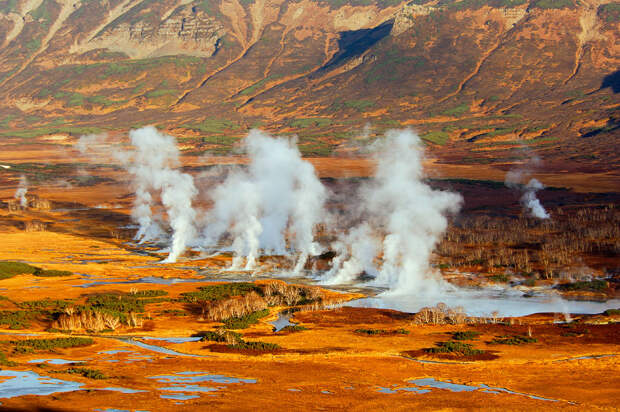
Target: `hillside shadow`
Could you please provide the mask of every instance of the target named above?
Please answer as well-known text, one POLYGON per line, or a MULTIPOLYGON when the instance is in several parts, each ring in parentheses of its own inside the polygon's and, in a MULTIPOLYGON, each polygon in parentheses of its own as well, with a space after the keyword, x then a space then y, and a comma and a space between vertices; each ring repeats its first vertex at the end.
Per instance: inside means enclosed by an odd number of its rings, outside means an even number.
POLYGON ((394 24, 394 20, 389 20, 371 29, 364 29, 341 32, 338 42, 339 50, 321 69, 323 71, 328 70, 351 58, 362 54, 383 38, 389 35, 394 24))
POLYGON ((618 70, 604 77, 601 85, 601 89, 607 88, 611 88, 614 93, 619 93, 620 91, 620 70, 618 70))

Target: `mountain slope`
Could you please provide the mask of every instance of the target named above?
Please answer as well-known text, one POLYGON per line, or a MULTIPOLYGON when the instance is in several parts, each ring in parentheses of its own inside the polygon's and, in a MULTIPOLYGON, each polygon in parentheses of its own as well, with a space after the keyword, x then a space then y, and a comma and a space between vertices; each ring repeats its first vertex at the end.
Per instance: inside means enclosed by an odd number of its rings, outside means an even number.
POLYGON ((363 0, 211 0, 166 2, 159 0, 8 0, 0 1, 0 134, 9 138, 33 139, 48 134, 78 135, 88 131, 122 130, 143 124, 155 124, 183 137, 186 151, 226 151, 250 127, 258 125, 278 133, 299 133, 305 154, 318 155, 348 150, 355 138, 372 138, 391 126, 413 125, 423 135, 440 161, 456 163, 509 163, 536 153, 548 160, 549 167, 587 170, 617 168, 618 154, 614 144, 619 134, 618 68, 620 61, 620 3, 603 0, 495 0, 371 1, 363 0))

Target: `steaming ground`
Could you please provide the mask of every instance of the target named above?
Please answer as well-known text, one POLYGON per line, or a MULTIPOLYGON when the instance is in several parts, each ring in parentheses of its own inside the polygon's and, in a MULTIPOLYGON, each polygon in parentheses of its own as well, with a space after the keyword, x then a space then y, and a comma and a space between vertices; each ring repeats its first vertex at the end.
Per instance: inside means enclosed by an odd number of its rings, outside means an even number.
POLYGON ((588 314, 597 314, 606 310, 620 307, 620 299, 615 299, 602 302, 565 300, 555 294, 543 294, 527 297, 521 292, 500 287, 473 290, 454 288, 446 289, 435 295, 416 294, 408 295, 400 295, 382 294, 352 302, 350 306, 392 309, 407 312, 416 312, 425 307, 432 307, 441 302, 446 303, 450 308, 461 307, 469 316, 490 316, 495 312, 502 317, 512 317, 525 316, 537 313, 560 313, 559 321, 569 321, 571 313, 588 314))
MULTIPOLYGON (((115 150, 114 157, 121 161, 130 176, 136 195, 131 217, 138 226, 136 241, 165 242, 169 255, 163 262, 175 262, 188 249, 217 254, 226 251, 233 252, 232 271, 244 270, 249 275, 263 271, 258 262, 261 256, 280 256, 289 261, 288 269, 282 269, 276 276, 305 276, 325 285, 351 285, 376 288, 381 291, 377 296, 359 301, 357 305, 374 306, 413 311, 442 302, 452 306, 462 306, 471 315, 487 315, 496 310, 502 316, 517 316, 539 312, 596 312, 619 305, 615 300, 602 304, 586 302, 568 302, 556 296, 523 297, 523 293, 505 289, 464 290, 448 284, 430 264, 431 254, 447 228, 449 215, 458 213, 463 200, 458 193, 433 189, 426 183, 422 163, 424 157, 423 146, 418 136, 410 130, 392 130, 368 149, 376 164, 375 174, 345 204, 345 213, 334 217, 326 208, 328 197, 343 195, 328 192, 317 176, 313 166, 302 158, 294 139, 276 138, 257 130, 251 130, 242 145, 249 160, 248 166, 224 170, 224 177, 211 188, 198 188, 192 176, 180 170, 179 152, 174 138, 161 133, 152 126, 130 131, 131 149, 115 150), (309 258, 326 251, 336 253, 329 270, 311 273, 304 269, 309 258), (197 198, 213 205, 205 210, 196 206, 197 198)), ((535 195, 544 186, 534 178, 526 186, 519 182, 527 172, 516 170, 506 175, 506 184, 523 192, 522 205, 531 215, 544 219, 550 217, 535 195)), ((82 149, 106 139, 87 135, 79 141, 82 149)))

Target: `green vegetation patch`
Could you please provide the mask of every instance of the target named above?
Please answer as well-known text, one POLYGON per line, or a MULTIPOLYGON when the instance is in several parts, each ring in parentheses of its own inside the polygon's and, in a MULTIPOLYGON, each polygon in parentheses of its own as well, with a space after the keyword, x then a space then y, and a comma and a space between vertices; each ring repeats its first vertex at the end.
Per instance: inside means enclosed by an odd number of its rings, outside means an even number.
POLYGON ((515 335, 513 336, 502 336, 494 338, 489 344, 515 345, 519 345, 538 342, 536 338, 524 336, 515 335))
POLYGON ((31 339, 10 341, 9 343, 13 345, 17 348, 30 348, 34 350, 48 351, 60 348, 66 348, 90 346, 94 343, 94 340, 90 338, 76 337, 69 337, 67 338, 35 339, 31 339))
POLYGON ((34 272, 33 275, 39 277, 60 277, 71 276, 74 274, 73 273, 69 271, 57 270, 50 269, 50 270, 41 269, 39 270, 34 272))
POLYGON ((496 8, 510 8, 518 6, 527 3, 527 0, 463 0, 459 1, 449 0, 440 0, 438 5, 442 6, 446 6, 449 10, 465 10, 478 9, 487 5, 496 8))
POLYGON ((150 58, 112 62, 106 64, 96 63, 92 65, 88 65, 87 69, 91 67, 105 67, 98 77, 104 79, 111 77, 118 77, 130 74, 134 75, 157 68, 161 69, 173 65, 177 68, 186 68, 189 66, 196 66, 202 64, 202 59, 194 56, 163 56, 165 57, 150 58))
POLYGON ((17 0, 4 0, 0 1, 0 12, 7 14, 12 11, 16 10, 17 2, 17 0))
POLYGON ((280 332, 289 332, 293 333, 294 332, 298 332, 307 330, 309 329, 305 327, 300 325, 288 325, 280 330, 280 332))
POLYGON ((620 309, 609 309, 604 312, 604 313, 607 317, 608 316, 620 315, 620 309))
POLYGON ((442 145, 446 144, 449 140, 450 138, 450 134, 446 132, 442 131, 431 131, 421 136, 421 139, 438 145, 442 145))
POLYGON ((369 335, 377 335, 386 334, 387 332, 386 330, 380 329, 357 329, 353 332, 357 333, 369 335))
POLYGON ((168 292, 164 290, 155 289, 153 290, 143 290, 133 293, 131 293, 131 296, 138 298, 159 297, 168 295, 168 292))
POLYGON ((31 52, 35 52, 37 50, 41 47, 41 40, 38 38, 34 38, 25 43, 25 47, 31 52))
POLYGON ((0 132, 0 136, 11 137, 15 137, 28 139, 46 135, 57 134, 61 134, 63 133, 75 136, 80 136, 86 134, 98 134, 103 132, 104 130, 98 127, 88 126, 89 127, 71 126, 51 126, 47 127, 17 130, 13 130, 4 132, 0 132))
POLYGON ((222 343, 228 343, 227 347, 231 349, 242 350, 265 351, 270 351, 280 349, 279 345, 273 343, 261 342, 260 341, 248 342, 244 341, 241 334, 237 332, 221 330, 201 332, 202 337, 201 341, 206 341, 222 343))
POLYGON ((507 274, 496 274, 489 277, 489 279, 494 282, 505 283, 509 281, 510 280, 507 274))
POLYGON ((146 93, 146 97, 149 98, 156 98, 168 95, 174 95, 178 94, 178 90, 174 89, 156 89, 158 90, 153 90, 146 93))
POLYGON ((109 378, 100 370, 78 367, 73 367, 68 369, 62 372, 64 373, 71 374, 77 374, 89 379, 93 379, 100 380, 109 378))
POLYGON ((0 311, 0 325, 9 327, 9 329, 16 330, 28 328, 30 325, 30 323, 38 313, 33 311, 12 311, 7 310, 3 311, 0 311))
POLYGON ((16 364, 18 363, 9 360, 4 352, 0 351, 0 366, 6 366, 10 367, 18 365, 16 364))
POLYGON ((40 268, 38 268, 24 263, 18 262, 0 262, 0 279, 4 279, 13 277, 20 274, 32 274, 40 268))
POLYGON ((159 302, 163 300, 157 298, 141 299, 131 294, 124 295, 114 294, 100 294, 87 297, 86 305, 79 311, 93 311, 109 313, 118 316, 123 320, 125 319, 123 315, 132 312, 140 313, 145 311, 145 304, 159 302))
POLYGON ((74 274, 68 271, 52 270, 44 269, 19 262, 0 262, 0 280, 10 278, 22 274, 31 274, 38 277, 53 277, 70 276, 74 274))
POLYGON ((373 329, 367 329, 361 328, 354 331, 355 333, 362 334, 370 336, 387 335, 407 335, 410 333, 408 330, 401 328, 395 330, 373 329))
POLYGON ((258 323, 259 320, 269 315, 269 309, 263 309, 241 317, 233 317, 222 320, 226 329, 244 329, 254 324, 258 323))
POLYGON ((557 288, 562 291, 586 291, 601 292, 607 290, 609 286, 608 282, 600 279, 597 279, 589 281, 580 281, 566 284, 558 285, 557 288))
POLYGON ((434 354, 449 353, 453 353, 458 354, 464 356, 474 356, 483 354, 484 350, 477 349, 473 348, 471 344, 468 344, 456 341, 449 341, 447 342, 438 342, 434 348, 428 348, 424 349, 425 352, 434 354))
POLYGON ((275 350, 280 349, 280 346, 274 343, 263 342, 259 341, 245 342, 247 341, 242 341, 237 343, 228 345, 229 348, 233 349, 242 350, 265 351, 271 351, 275 350))
POLYGON ((472 331, 460 331, 452 333, 452 339, 458 341, 467 340, 471 340, 475 339, 481 334, 480 332, 472 331))
POLYGON ((48 23, 48 20, 50 20, 50 17, 47 5, 48 5, 48 1, 42 1, 37 9, 34 10, 29 13, 35 21, 36 20, 44 20, 44 24, 48 23))
POLYGON ((458 117, 464 115, 464 114, 469 112, 470 110, 469 104, 465 103, 446 110, 441 113, 441 114, 454 117, 458 117))
POLYGON ((325 157, 331 155, 333 151, 333 146, 327 143, 321 142, 315 142, 303 144, 298 146, 300 153, 304 156, 321 156, 325 157))
POLYGON ((547 9, 553 9, 572 8, 576 5, 573 0, 536 0, 531 6, 532 8, 547 9))
POLYGON ((27 301, 16 303, 17 306, 23 309, 34 311, 45 310, 61 310, 75 303, 69 300, 53 300, 47 297, 44 299, 32 301, 27 301))
POLYGON ((207 331, 200 334, 202 336, 201 341, 224 342, 234 342, 243 341, 242 336, 240 333, 232 331, 219 330, 217 331, 207 331))
POLYGON ((213 285, 200 287, 198 291, 194 292, 186 292, 181 294, 181 299, 186 302, 191 303, 202 301, 217 301, 227 299, 234 296, 243 296, 248 293, 253 292, 261 293, 261 289, 253 283, 243 282, 236 283, 230 283, 213 285))
POLYGON ((620 3, 617 2, 613 3, 614 2, 602 5, 598 8, 598 13, 602 20, 609 23, 616 23, 620 22, 620 3))
POLYGON ((242 90, 239 94, 239 95, 244 96, 253 94, 256 91, 260 89, 267 83, 270 81, 276 80, 281 77, 283 76, 281 75, 271 75, 267 77, 242 90))
POLYGON ((349 100, 344 102, 344 106, 348 108, 351 108, 358 111, 359 112, 364 112, 369 109, 375 105, 375 102, 370 100, 361 99, 359 100, 349 100))

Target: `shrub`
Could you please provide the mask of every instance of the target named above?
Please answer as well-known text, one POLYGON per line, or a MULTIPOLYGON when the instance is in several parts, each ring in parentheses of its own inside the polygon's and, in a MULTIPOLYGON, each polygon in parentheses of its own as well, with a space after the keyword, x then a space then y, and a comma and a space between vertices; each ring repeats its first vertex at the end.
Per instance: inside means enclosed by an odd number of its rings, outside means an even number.
POLYGON ((591 281, 581 281, 572 283, 564 284, 557 286, 558 289, 564 291, 589 291, 600 292, 606 290, 609 286, 608 282, 603 280, 596 279, 591 281))
POLYGON ((620 3, 609 3, 599 6, 598 13, 602 20, 609 23, 614 22, 620 22, 620 3))
POLYGON ((227 343, 228 348, 242 350, 246 350, 269 351, 281 348, 276 344, 257 341, 255 342, 248 342, 244 341, 241 334, 236 332, 230 331, 223 329, 217 329, 219 330, 202 332, 200 334, 202 337, 201 341, 222 342, 227 343))
POLYGON ((425 352, 436 354, 441 353, 454 353, 459 354, 465 356, 473 356, 482 354, 485 352, 482 350, 473 348, 472 345, 459 342, 451 341, 446 342, 440 342, 436 343, 436 347, 424 349, 425 352))
POLYGON ((17 348, 24 348, 28 347, 34 350, 52 350, 58 348, 67 348, 87 346, 91 345, 95 342, 91 338, 75 337, 70 337, 66 338, 36 339, 31 339, 11 341, 9 343, 13 345, 17 348))
POLYGON ((288 325, 280 330, 282 333, 282 331, 289 332, 298 332, 306 330, 309 330, 305 327, 300 325, 288 325))
POLYGON ((608 316, 616 315, 620 315, 620 309, 609 309, 605 311, 604 314, 608 316))
POLYGON ((458 117, 470 111, 470 109, 469 104, 465 103, 462 104, 454 107, 443 112, 441 114, 454 117, 458 117))
POLYGON ((72 301, 64 300, 52 300, 46 297, 45 299, 32 301, 28 301, 16 303, 17 306, 23 309, 34 310, 44 310, 48 309, 57 310, 63 309, 67 307, 73 303, 72 301))
POLYGON ((258 323, 259 320, 269 315, 269 309, 263 309, 241 317, 233 317, 223 320, 225 328, 230 329, 244 329, 250 326, 250 325, 258 323))
POLYGON ((49 270, 39 269, 33 273, 34 276, 41 277, 58 277, 71 276, 74 274, 73 273, 69 271, 53 270, 49 270))
POLYGON ((532 337, 515 335, 513 336, 503 336, 494 338, 489 344, 494 344, 515 345, 520 345, 529 343, 533 343, 537 342, 537 339, 532 337))
POLYGON ((344 106, 348 108, 351 108, 359 112, 363 112, 372 107, 375 105, 375 101, 360 99, 362 100, 352 100, 346 101, 344 102, 344 106))
POLYGON ((97 380, 109 378, 102 372, 100 370, 84 368, 73 367, 64 371, 64 373, 73 374, 78 374, 84 377, 91 379, 97 379, 97 380))
POLYGON ((490 276, 489 279, 495 282, 505 283, 509 281, 509 277, 505 274, 495 274, 497 275, 490 276))
POLYGON ((421 136, 422 139, 429 142, 439 145, 443 145, 447 143, 448 142, 450 138, 450 134, 444 131, 431 131, 421 136))
POLYGON ((356 329, 355 332, 357 333, 371 335, 376 335, 385 334, 386 332, 385 330, 381 329, 356 329))
POLYGON ((17 330, 26 328, 30 326, 30 322, 35 316, 38 312, 28 311, 10 311, 0 311, 0 325, 7 325, 11 329, 17 330))
POLYGON ((472 340, 476 338, 480 335, 480 332, 472 331, 460 331, 452 333, 452 339, 455 340, 459 341, 464 340, 472 340))
POLYGON ((276 344, 272 343, 262 342, 259 341, 249 342, 242 341, 235 344, 228 345, 229 348, 233 349, 246 350, 267 351, 276 350, 280 348, 280 346, 276 344))
POLYGON ((9 366, 9 367, 18 365, 16 364, 18 363, 8 360, 5 353, 1 351, 0 352, 0 365, 3 366, 9 366))
POLYGON ((538 0, 531 6, 535 8, 546 9, 552 9, 571 8, 575 6, 573 0, 538 0))
POLYGON ((198 291, 194 292, 181 293, 181 299, 189 303, 193 303, 201 300, 212 301, 224 300, 233 296, 242 296, 252 291, 260 292, 260 288, 252 283, 238 282, 240 283, 230 283, 213 285, 200 287, 198 291))
POLYGON ((157 289, 155 290, 145 290, 134 292, 130 292, 130 294, 134 297, 140 298, 149 297, 159 297, 168 295, 168 291, 162 290, 157 289))
POLYGON ((243 341, 242 336, 240 333, 229 331, 223 329, 219 329, 215 331, 208 331, 200 333, 202 337, 201 341, 224 342, 231 344, 243 341))

